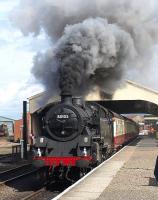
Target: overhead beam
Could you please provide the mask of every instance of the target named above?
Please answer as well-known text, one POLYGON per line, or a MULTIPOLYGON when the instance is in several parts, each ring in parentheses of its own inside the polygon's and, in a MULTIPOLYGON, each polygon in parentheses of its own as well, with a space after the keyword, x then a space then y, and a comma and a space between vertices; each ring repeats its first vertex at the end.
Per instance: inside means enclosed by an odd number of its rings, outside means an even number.
POLYGON ((134 113, 145 113, 149 114, 158 115, 158 105, 148 101, 140 100, 112 100, 110 101, 104 100, 100 101, 96 101, 96 102, 113 111, 117 113, 123 114, 134 113))

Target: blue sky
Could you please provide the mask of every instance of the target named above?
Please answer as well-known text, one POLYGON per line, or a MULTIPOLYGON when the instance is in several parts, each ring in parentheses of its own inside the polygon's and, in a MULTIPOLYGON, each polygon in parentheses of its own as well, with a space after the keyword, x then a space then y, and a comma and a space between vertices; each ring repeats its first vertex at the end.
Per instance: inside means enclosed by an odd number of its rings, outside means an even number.
POLYGON ((16 119, 21 117, 22 113, 22 101, 35 94, 42 91, 43 89, 41 85, 37 84, 34 79, 30 71, 33 64, 33 58, 36 53, 42 49, 46 48, 48 44, 45 37, 44 33, 41 33, 38 37, 34 38, 34 37, 30 35, 26 37, 23 36, 19 29, 12 25, 10 18, 9 20, 10 13, 14 7, 19 4, 19 0, 0 0, 0 116, 10 117, 16 119))

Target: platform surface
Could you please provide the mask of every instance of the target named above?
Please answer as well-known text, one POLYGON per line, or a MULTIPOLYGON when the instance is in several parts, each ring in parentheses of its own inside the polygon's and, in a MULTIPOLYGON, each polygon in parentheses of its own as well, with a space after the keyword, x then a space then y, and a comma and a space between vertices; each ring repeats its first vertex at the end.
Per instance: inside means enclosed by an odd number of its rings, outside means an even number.
POLYGON ((155 163, 158 152, 158 140, 146 136, 141 138, 141 140, 137 140, 126 147, 109 160, 83 180, 74 187, 57 199, 64 200, 115 200, 151 200, 158 200, 158 185, 155 180, 153 172, 154 172, 155 163))

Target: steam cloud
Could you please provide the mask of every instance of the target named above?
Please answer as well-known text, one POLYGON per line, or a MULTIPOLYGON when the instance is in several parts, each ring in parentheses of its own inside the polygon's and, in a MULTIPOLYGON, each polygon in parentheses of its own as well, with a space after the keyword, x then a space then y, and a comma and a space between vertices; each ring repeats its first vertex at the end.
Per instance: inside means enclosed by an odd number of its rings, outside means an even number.
POLYGON ((36 36, 44 29, 50 40, 50 49, 45 53, 38 53, 34 60, 34 65, 32 71, 36 78, 44 84, 51 95, 59 92, 64 93, 69 93, 82 95, 86 95, 96 86, 106 93, 111 94, 120 86, 125 78, 137 79, 140 72, 145 73, 148 69, 153 53, 153 46, 158 44, 158 26, 157 5, 156 0, 141 0, 137 1, 121 0, 63 0, 40 0, 36 1, 32 0, 22 0, 19 6, 12 14, 12 19, 25 35, 32 33, 36 36))

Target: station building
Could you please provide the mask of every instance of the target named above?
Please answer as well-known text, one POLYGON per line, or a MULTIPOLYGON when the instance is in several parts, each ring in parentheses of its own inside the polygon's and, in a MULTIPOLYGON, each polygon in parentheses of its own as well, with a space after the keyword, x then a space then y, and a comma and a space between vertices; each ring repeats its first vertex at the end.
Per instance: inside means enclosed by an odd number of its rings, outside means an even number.
POLYGON ((144 116, 144 123, 147 127, 148 130, 150 134, 154 134, 158 133, 158 116, 154 116, 150 115, 152 116, 144 116))
MULTIPOLYGON (((14 127, 14 141, 16 142, 20 142, 21 137, 22 139, 23 131, 23 119, 17 119, 19 120, 15 120, 14 127)), ((27 119, 28 129, 28 142, 30 143, 29 139, 30 141, 30 132, 31 134, 30 127, 31 123, 30 119, 31 121, 30 117, 30 113, 28 111, 27 115, 27 119)))

